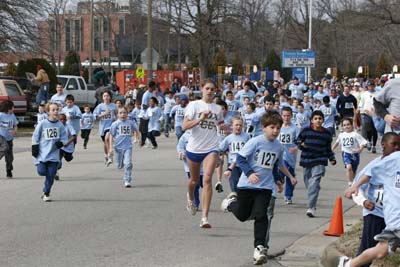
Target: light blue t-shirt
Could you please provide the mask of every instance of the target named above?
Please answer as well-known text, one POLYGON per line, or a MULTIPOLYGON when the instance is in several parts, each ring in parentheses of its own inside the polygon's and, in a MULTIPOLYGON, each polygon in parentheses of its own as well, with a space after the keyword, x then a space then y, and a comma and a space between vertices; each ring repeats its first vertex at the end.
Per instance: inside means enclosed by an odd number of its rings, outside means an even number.
MULTIPOLYGON (((64 126, 66 130, 67 134, 67 136, 68 140, 74 136, 78 135, 77 134, 75 130, 72 125, 68 122, 64 126)), ((68 153, 73 153, 75 148, 75 143, 73 142, 68 145, 69 146, 63 147, 60 149, 68 153)))
POLYGON ((156 106, 152 108, 150 107, 146 110, 148 118, 149 118, 148 131, 160 131, 160 119, 164 118, 161 110, 159 107, 156 106))
POLYGON ((32 144, 39 144, 39 153, 35 161, 35 165, 39 164, 39 162, 60 162, 60 151, 55 145, 56 141, 61 141, 64 145, 68 140, 67 132, 64 126, 59 120, 53 121, 46 119, 39 123, 35 129, 32 136, 32 144))
POLYGON ((327 93, 323 92, 322 93, 318 92, 316 93, 315 93, 313 97, 315 102, 315 100, 320 100, 321 102, 322 103, 323 103, 323 99, 325 96, 329 96, 327 93))
POLYGON ((76 133, 79 133, 80 129, 80 119, 82 118, 82 114, 78 106, 74 105, 70 108, 66 106, 62 109, 61 113, 65 114, 68 118, 69 116, 69 121, 74 128, 76 133))
POLYGON ((255 92, 250 89, 247 91, 243 89, 243 90, 238 91, 235 96, 235 100, 238 100, 242 106, 244 103, 244 98, 249 96, 250 102, 254 102, 253 101, 255 97, 255 92))
POLYGON ((278 139, 282 145, 284 150, 283 156, 283 160, 287 162, 292 168, 295 168, 296 164, 297 154, 297 152, 291 153, 289 153, 289 148, 297 147, 295 141, 300 131, 300 130, 296 125, 292 124, 291 123, 288 127, 282 126, 280 132, 278 139))
MULTIPOLYGON (((374 177, 371 177, 369 184, 364 184, 361 186, 361 190, 367 193, 365 196, 367 199, 375 203, 375 208, 371 211, 363 207, 363 216, 368 216, 366 215, 372 214, 379 217, 384 217, 383 212, 383 184, 379 183, 376 183, 374 177)), ((354 183, 356 182, 367 173, 370 173, 370 169, 375 167, 374 166, 382 160, 382 157, 378 157, 372 161, 367 164, 356 176, 353 182, 354 183)))
POLYGON ((336 107, 330 105, 330 106, 321 105, 320 109, 319 109, 324 115, 324 121, 322 126, 325 128, 332 127, 336 126, 335 125, 335 116, 337 116, 337 114, 336 107))
POLYGON ((132 147, 132 137, 133 133, 137 130, 137 128, 136 124, 132 121, 127 119, 128 120, 123 121, 119 119, 112 123, 112 124, 110 128, 110 133, 111 135, 114 139, 114 147, 115 149, 124 150, 131 149, 132 147))
POLYGON ((234 163, 236 163, 236 157, 238 152, 242 149, 245 144, 250 138, 250 136, 246 133, 242 132, 242 133, 238 135, 234 134, 233 133, 224 138, 224 140, 220 143, 219 148, 222 152, 228 152, 228 162, 229 164, 234 163))
POLYGON ((240 105, 239 101, 235 100, 228 100, 227 98, 226 102, 228 109, 227 116, 234 117, 238 117, 239 115, 239 111, 240 105))
POLYGON ((12 132, 13 128, 18 125, 18 121, 14 113, 9 114, 7 113, 0 112, 0 134, 6 141, 10 141, 14 139, 12 132))
POLYGON ((44 120, 48 118, 48 117, 47 113, 43 112, 41 113, 37 113, 37 122, 36 122, 35 126, 36 128, 37 124, 44 120))
POLYGON ((169 96, 166 96, 165 99, 164 112, 162 113, 166 114, 170 114, 173 107, 176 103, 174 98, 170 98, 169 96))
POLYGON ((400 199, 400 151, 391 154, 380 161, 375 166, 365 173, 368 176, 373 177, 375 182, 378 184, 383 184, 384 191, 383 204, 383 210, 386 227, 385 229, 393 231, 394 230, 400 230, 400 205, 399 207, 400 199))
POLYGON ((171 111, 171 116, 174 116, 174 121, 175 127, 180 126, 182 126, 185 114, 186 108, 187 107, 182 107, 181 105, 177 105, 173 107, 171 111))
POLYGON ((52 96, 49 102, 58 104, 58 105, 62 107, 62 108, 65 107, 66 103, 65 102, 66 94, 64 93, 60 94, 62 95, 55 94, 52 96))
POLYGON ((81 123, 82 129, 92 129, 95 121, 95 117, 92 113, 88 112, 90 113, 84 113, 82 114, 81 123))
MULTIPOLYGON (((180 153, 185 153, 186 151, 186 147, 188 143, 191 132, 189 131, 187 131, 183 133, 183 134, 180 138, 177 145, 177 152, 180 153)), ((185 172, 188 173, 190 172, 186 159, 183 160, 184 168, 185 172)), ((200 169, 200 175, 203 175, 203 165, 201 162, 200 169)))
POLYGON ((295 117, 296 117, 296 121, 297 125, 299 125, 301 129, 302 129, 309 126, 310 124, 310 116, 308 112, 304 111, 303 113, 298 112, 295 117))
POLYGON ((109 103, 108 105, 104 103, 100 103, 95 109, 92 114, 97 118, 98 118, 100 114, 107 111, 107 110, 111 110, 109 114, 100 118, 99 128, 99 132, 100 136, 104 136, 106 130, 110 129, 112 123, 115 121, 117 112, 117 108, 115 104, 113 103, 109 103))
POLYGON ((153 92, 149 92, 148 90, 143 94, 142 101, 142 106, 141 106, 143 110, 143 105, 149 106, 149 102, 151 97, 155 97, 155 94, 153 92))
POLYGON ((254 172, 258 173, 260 181, 256 184, 251 184, 248 179, 245 173, 243 172, 239 180, 237 187, 241 189, 267 189, 274 190, 274 184, 273 169, 276 162, 278 161, 278 166, 284 166, 283 159, 283 148, 279 141, 275 139, 276 140, 271 141, 266 138, 265 135, 260 135, 249 140, 239 152, 238 154, 247 159, 247 161, 254 172))

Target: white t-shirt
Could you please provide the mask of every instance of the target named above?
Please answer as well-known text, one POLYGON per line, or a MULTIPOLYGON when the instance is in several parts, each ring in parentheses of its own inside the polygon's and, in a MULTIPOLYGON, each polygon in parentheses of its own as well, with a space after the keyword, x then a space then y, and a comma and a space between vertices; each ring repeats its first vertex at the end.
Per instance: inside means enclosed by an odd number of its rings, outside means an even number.
POLYGON ((223 122, 223 115, 222 110, 220 106, 214 103, 207 103, 202 100, 197 100, 189 103, 186 109, 185 113, 185 117, 191 120, 198 119, 202 112, 210 110, 211 112, 207 119, 202 122, 191 129, 191 133, 186 150, 192 153, 207 153, 213 150, 218 150, 219 145, 219 141, 218 137, 217 128, 218 123, 223 122))
POLYGON ((337 143, 339 142, 341 146, 342 151, 347 153, 354 154, 354 150, 359 149, 360 145, 364 145, 365 146, 368 142, 361 135, 354 131, 349 133, 346 132, 340 133, 336 141, 337 143))

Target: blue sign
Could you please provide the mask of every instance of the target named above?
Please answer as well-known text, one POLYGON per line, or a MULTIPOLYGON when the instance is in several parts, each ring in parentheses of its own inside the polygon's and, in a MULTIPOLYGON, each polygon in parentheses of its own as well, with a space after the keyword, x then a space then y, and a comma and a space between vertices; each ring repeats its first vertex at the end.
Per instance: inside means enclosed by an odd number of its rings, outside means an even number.
POLYGON ((298 80, 303 83, 305 82, 305 68, 293 68, 292 71, 292 78, 293 80, 295 76, 296 77, 300 79, 298 80))
POLYGON ((287 51, 282 51, 282 68, 287 68, 306 67, 315 67, 315 51, 301 50, 285 50, 287 51))

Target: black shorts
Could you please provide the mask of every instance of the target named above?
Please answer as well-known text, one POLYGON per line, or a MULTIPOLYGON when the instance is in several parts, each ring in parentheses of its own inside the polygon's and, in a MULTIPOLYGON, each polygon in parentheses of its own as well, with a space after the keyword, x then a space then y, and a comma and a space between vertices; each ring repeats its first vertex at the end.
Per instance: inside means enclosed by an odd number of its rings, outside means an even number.
POLYGON ((108 129, 104 131, 104 135, 101 135, 101 138, 103 142, 105 142, 105 138, 106 134, 111 130, 109 129, 108 129))

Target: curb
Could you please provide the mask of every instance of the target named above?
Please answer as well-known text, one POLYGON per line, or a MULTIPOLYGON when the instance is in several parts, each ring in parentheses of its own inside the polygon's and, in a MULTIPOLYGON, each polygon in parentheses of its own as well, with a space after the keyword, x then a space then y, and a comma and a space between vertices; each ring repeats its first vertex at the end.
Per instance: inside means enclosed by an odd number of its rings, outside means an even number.
MULTIPOLYGON (((312 232, 299 239, 286 249, 285 253, 280 257, 275 258, 283 267, 296 267, 300 266, 305 267, 338 267, 338 259, 341 254, 336 248, 336 241, 340 238, 338 237, 327 236, 323 235, 323 231, 329 228, 330 220, 327 224, 323 225, 312 232)), ((362 215, 360 211, 360 207, 354 205, 344 212, 344 227, 346 231, 359 222, 362 215)))

